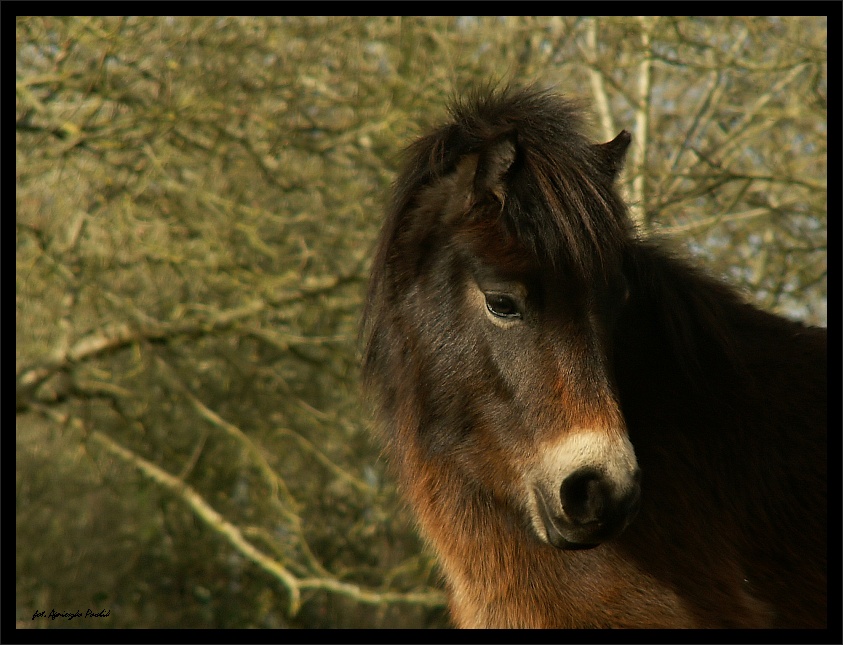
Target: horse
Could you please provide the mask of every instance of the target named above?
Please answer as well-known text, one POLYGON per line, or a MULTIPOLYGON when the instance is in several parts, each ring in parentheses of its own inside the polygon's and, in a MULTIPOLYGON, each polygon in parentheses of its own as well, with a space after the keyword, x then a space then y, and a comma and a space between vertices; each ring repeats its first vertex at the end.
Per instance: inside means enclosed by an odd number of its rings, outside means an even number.
POLYGON ((551 89, 507 88, 473 92, 450 106, 449 120, 407 148, 374 254, 361 327, 363 384, 373 401, 384 453, 444 576, 451 618, 457 627, 532 628, 821 628, 826 626, 826 476, 827 332, 762 311, 666 245, 637 232, 615 185, 631 136, 625 130, 609 143, 595 144, 584 132, 584 109, 551 89))

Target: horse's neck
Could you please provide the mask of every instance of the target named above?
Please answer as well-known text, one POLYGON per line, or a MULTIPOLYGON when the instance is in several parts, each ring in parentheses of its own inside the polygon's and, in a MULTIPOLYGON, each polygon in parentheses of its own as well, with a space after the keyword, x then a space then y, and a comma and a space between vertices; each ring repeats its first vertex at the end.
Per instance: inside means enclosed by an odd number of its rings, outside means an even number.
POLYGON ((425 535, 436 551, 448 585, 452 617, 458 627, 525 628, 573 628, 642 626, 642 621, 652 627, 688 627, 696 625, 675 594, 616 553, 610 544, 588 551, 561 551, 543 543, 515 518, 489 501, 442 494, 444 486, 458 487, 441 475, 435 482, 415 480, 412 499, 425 535), (641 597, 642 613, 631 616, 622 615, 630 594, 641 597), (643 594, 638 587, 643 584, 649 591, 643 594), (425 490, 425 482, 436 487, 425 490))

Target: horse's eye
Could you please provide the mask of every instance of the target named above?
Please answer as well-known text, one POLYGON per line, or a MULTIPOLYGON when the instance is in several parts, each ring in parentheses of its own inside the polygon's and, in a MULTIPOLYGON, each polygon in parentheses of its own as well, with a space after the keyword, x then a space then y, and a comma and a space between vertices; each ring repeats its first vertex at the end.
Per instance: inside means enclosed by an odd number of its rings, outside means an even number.
POLYGON ((521 318, 522 315, 515 300, 509 296, 501 294, 485 294, 486 306, 490 313, 497 317, 507 319, 512 319, 521 318))

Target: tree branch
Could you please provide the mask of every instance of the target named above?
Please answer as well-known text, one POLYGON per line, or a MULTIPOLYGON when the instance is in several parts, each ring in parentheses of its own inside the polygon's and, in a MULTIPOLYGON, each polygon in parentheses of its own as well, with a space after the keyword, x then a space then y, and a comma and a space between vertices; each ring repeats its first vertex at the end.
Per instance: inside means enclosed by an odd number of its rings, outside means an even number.
POLYGON ((86 336, 75 343, 69 350, 60 352, 58 356, 44 362, 39 366, 30 366, 22 368, 16 375, 16 412, 22 412, 29 408, 35 390, 54 374, 68 370, 75 364, 92 358, 110 354, 138 342, 161 342, 181 335, 196 336, 205 335, 264 310, 266 304, 259 299, 238 308, 220 312, 207 321, 192 321, 180 323, 153 323, 134 325, 124 323, 110 326, 103 331, 86 336))
POLYGON ((238 527, 228 521, 207 503, 196 490, 164 470, 115 442, 99 431, 90 433, 90 439, 135 468, 179 498, 210 528, 222 536, 235 550, 276 579, 288 590, 290 597, 289 612, 292 617, 301 607, 301 590, 324 590, 340 594, 362 603, 377 605, 392 603, 405 603, 434 607, 445 606, 445 595, 438 591, 412 592, 408 593, 371 591, 357 585, 330 578, 298 578, 276 561, 260 551, 247 541, 238 527))

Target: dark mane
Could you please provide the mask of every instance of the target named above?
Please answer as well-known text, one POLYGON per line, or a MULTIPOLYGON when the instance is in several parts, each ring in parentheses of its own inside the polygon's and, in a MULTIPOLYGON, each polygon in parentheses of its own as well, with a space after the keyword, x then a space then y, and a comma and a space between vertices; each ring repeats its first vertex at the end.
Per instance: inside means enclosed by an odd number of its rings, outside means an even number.
POLYGON ((544 266, 549 263, 576 271, 583 281, 602 277, 602 263, 615 261, 631 233, 625 206, 609 185, 618 168, 609 167, 583 132, 582 107, 547 90, 506 88, 498 92, 475 91, 450 107, 451 122, 415 142, 406 150, 377 257, 382 259, 423 188, 454 171, 458 161, 468 155, 478 153, 488 142, 510 135, 514 136, 519 160, 510 170, 508 181, 510 188, 501 216, 508 231, 544 266), (611 218, 604 217, 606 209, 615 215, 611 218))

